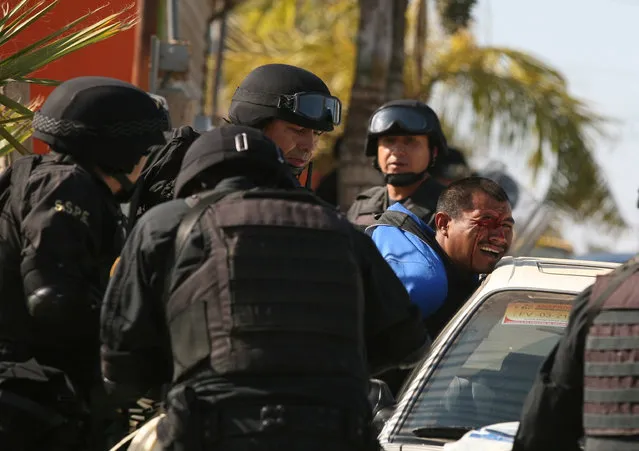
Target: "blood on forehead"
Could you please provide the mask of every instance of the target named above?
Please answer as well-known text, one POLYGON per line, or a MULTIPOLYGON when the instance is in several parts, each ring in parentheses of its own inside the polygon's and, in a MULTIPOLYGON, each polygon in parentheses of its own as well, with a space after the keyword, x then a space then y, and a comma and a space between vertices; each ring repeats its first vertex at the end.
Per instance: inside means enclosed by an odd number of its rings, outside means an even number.
POLYGON ((473 218, 471 221, 478 226, 483 228, 492 229, 497 229, 503 227, 505 223, 512 224, 513 220, 510 213, 502 212, 495 210, 482 210, 478 218, 473 218))

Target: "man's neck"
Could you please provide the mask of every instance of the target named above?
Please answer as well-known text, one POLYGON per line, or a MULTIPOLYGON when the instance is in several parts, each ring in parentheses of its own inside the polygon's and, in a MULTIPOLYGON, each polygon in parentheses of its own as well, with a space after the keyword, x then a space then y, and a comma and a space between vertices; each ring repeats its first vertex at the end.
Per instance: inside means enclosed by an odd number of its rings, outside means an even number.
POLYGON ((419 187, 426 179, 425 178, 413 184, 405 186, 399 186, 387 185, 387 188, 389 199, 393 201, 401 201, 413 195, 419 187))
POLYGON ((449 256, 451 255, 447 252, 445 242, 445 237, 440 233, 436 232, 435 237, 437 242, 442 250, 446 255, 453 266, 457 273, 461 275, 465 278, 471 278, 476 277, 479 275, 472 271, 458 261, 456 261, 449 256))

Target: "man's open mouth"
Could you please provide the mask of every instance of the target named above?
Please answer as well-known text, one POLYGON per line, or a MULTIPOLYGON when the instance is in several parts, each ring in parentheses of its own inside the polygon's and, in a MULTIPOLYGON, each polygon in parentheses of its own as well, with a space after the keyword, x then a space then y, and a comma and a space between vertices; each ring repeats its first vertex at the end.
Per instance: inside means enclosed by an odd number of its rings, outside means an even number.
POLYGON ((493 258, 499 258, 504 254, 504 250, 505 249, 494 246, 486 245, 481 245, 483 246, 479 246, 479 250, 485 255, 489 256, 493 258))

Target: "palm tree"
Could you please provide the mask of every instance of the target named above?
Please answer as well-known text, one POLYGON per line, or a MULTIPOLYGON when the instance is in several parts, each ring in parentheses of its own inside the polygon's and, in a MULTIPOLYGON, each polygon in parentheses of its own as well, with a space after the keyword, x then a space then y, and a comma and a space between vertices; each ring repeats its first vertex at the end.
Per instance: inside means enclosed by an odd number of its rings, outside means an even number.
MULTIPOLYGON (((257 65, 273 62, 286 62, 308 68, 322 77, 349 110, 345 125, 341 167, 342 206, 349 206, 357 192, 378 183, 379 177, 363 154, 366 123, 374 109, 388 99, 402 96, 419 98, 429 103, 445 96, 441 110, 453 141, 458 138, 475 143, 490 139, 509 146, 515 145, 529 152, 529 164, 535 173, 546 164, 551 153, 557 157, 557 163, 548 199, 571 212, 577 219, 588 218, 616 227, 624 224, 599 168, 592 157, 592 138, 602 132, 605 121, 569 93, 566 81, 554 68, 524 52, 502 47, 484 47, 477 45, 467 27, 474 1, 437 0, 438 11, 446 13, 442 22, 443 33, 436 34, 437 29, 425 30, 426 0, 413 0, 405 17, 407 2, 387 0, 349 0, 317 1, 283 0, 276 2, 247 0, 231 15, 224 70, 225 90, 222 96, 227 106, 234 89, 248 72, 257 65), (473 125, 472 133, 463 136, 460 131, 467 122, 473 125), (406 27, 405 35, 398 31, 406 27)), ((327 154, 320 153, 320 159, 328 159, 327 154)))
POLYGON ((616 227, 625 225, 599 167, 593 158, 593 136, 604 136, 605 118, 594 113, 583 103, 569 94, 566 80, 556 70, 532 56, 512 49, 478 46, 469 31, 459 31, 444 45, 440 45, 425 68, 422 80, 410 88, 413 94, 427 101, 431 100, 436 89, 439 96, 447 99, 443 114, 449 124, 454 125, 470 121, 475 142, 492 139, 505 147, 528 151, 528 164, 534 175, 545 165, 550 154, 555 154, 557 162, 547 200, 579 219, 587 218, 616 227))
POLYGON ((358 0, 360 12, 357 39, 356 67, 351 92, 351 100, 344 133, 342 149, 340 156, 338 178, 338 190, 339 202, 342 207, 348 207, 362 189, 380 184, 380 176, 373 168, 363 152, 368 120, 377 107, 389 100, 403 97, 405 17, 407 5, 407 0, 358 0))
MULTIPOLYGON (((275 2, 260 0, 246 0, 237 6, 229 16, 223 67, 223 84, 220 94, 220 111, 214 113, 224 116, 236 87, 251 70, 259 65, 278 62, 296 65, 309 69, 326 81, 333 94, 341 99, 345 107, 349 106, 354 69, 356 29, 358 10, 356 2, 339 0, 282 0, 275 2)), ((324 136, 320 143, 320 148, 314 159, 316 173, 327 173, 335 163, 330 152, 334 138, 343 131, 341 125, 335 132, 324 136)))
MULTIPOLYGON (((428 0, 416 0, 412 2, 408 27, 406 20, 408 1, 359 0, 360 13, 357 42, 357 65, 351 94, 353 99, 362 99, 358 103, 352 102, 344 135, 344 143, 340 157, 339 188, 340 203, 344 208, 351 204, 357 194, 368 187, 378 185, 381 179, 379 173, 371 167, 370 161, 362 155, 368 119, 377 107, 389 100, 405 97, 414 97, 414 93, 405 93, 404 79, 418 81, 423 80, 423 69, 427 54, 428 0), (409 40, 408 45, 404 42, 408 34, 409 40), (376 97, 370 97, 371 92, 375 92, 376 97), (371 57, 376 59, 373 65, 371 57)), ((453 33, 468 24, 475 1, 461 0, 436 0, 446 32, 453 33)))
POLYGON ((0 157, 14 150, 24 154, 29 151, 21 144, 31 135, 30 122, 35 108, 40 104, 41 100, 36 99, 28 105, 24 105, 6 95, 5 89, 9 83, 20 82, 50 85, 56 85, 58 81, 29 77, 38 69, 71 53, 108 38, 135 25, 137 20, 130 12, 131 8, 107 16, 81 28, 78 27, 88 21, 104 8, 99 8, 81 16, 64 27, 27 46, 23 47, 12 53, 7 50, 7 45, 27 27, 37 26, 38 21, 54 10, 59 0, 22 0, 14 6, 10 7, 3 5, 0 21, 0 48, 4 48, 3 57, 0 62, 0 157))

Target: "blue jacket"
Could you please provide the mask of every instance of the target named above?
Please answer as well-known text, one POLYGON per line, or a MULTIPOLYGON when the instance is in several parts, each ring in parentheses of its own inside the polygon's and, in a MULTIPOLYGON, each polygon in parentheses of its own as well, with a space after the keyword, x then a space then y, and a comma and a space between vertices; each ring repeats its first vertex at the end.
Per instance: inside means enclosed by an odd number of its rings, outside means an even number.
MULTIPOLYGON (((448 295, 448 280, 446 270, 441 258, 430 246, 413 234, 394 226, 381 224, 370 226, 366 231, 372 238, 383 257, 392 268, 407 290, 413 303, 419 307, 425 320, 442 306, 448 295)), ((387 209, 409 214, 427 233, 434 235, 435 233, 428 225, 400 203, 398 201, 387 209)))

